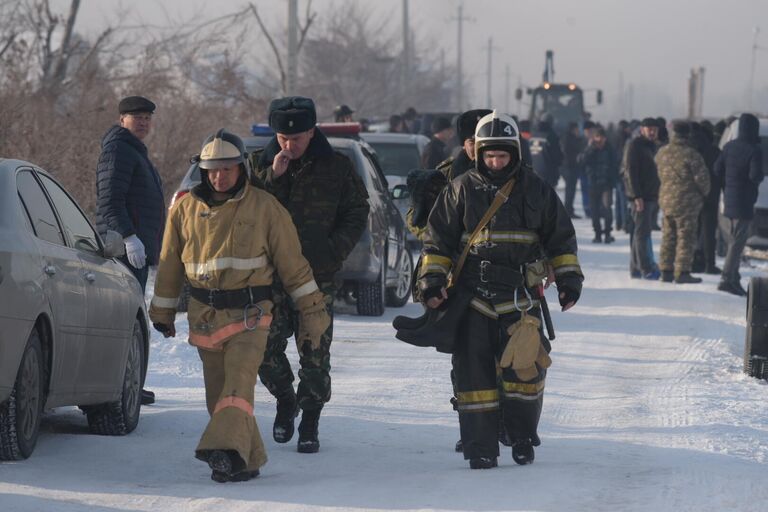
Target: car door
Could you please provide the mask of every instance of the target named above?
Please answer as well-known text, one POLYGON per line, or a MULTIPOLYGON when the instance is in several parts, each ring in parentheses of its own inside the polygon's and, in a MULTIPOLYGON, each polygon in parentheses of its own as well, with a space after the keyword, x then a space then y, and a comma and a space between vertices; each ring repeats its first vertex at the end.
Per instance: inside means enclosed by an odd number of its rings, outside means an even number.
POLYGON ((390 277, 396 275, 400 253, 403 249, 404 238, 399 229, 400 212, 391 199, 386 180, 374 156, 366 150, 362 150, 365 156, 364 165, 368 170, 377 196, 381 205, 381 211, 377 213, 377 217, 375 221, 375 231, 383 240, 386 236, 388 252, 382 257, 386 258, 387 273, 390 277))
POLYGON ((120 389, 122 380, 125 357, 132 331, 135 308, 131 303, 131 288, 119 263, 104 258, 97 234, 75 202, 59 184, 45 174, 38 175, 54 206, 67 242, 76 252, 82 266, 81 279, 85 286, 86 298, 87 341, 79 361, 76 388, 78 395, 85 397, 94 393, 109 393, 120 389))
POLYGON ((85 283, 83 279, 83 268, 76 251, 66 245, 66 240, 52 206, 31 169, 21 168, 17 171, 16 180, 19 199, 31 222, 41 257, 41 287, 49 302, 52 318, 52 363, 50 379, 50 391, 48 402, 50 406, 60 400, 65 402, 74 395, 80 356, 84 350, 87 333, 85 283))

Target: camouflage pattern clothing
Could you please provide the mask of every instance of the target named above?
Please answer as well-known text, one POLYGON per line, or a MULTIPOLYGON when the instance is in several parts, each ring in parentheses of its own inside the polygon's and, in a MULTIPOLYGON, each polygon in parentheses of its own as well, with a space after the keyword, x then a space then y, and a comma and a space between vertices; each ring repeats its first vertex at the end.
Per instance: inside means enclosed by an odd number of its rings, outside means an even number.
MULTIPOLYGON (((258 158, 258 175, 266 187, 290 213, 299 235, 303 254, 309 262, 318 285, 326 295, 326 311, 333 317, 334 276, 359 240, 368 223, 369 206, 367 190, 348 158, 335 151, 321 132, 317 129, 303 157, 291 161, 285 174, 275 178, 272 171, 272 161, 280 150, 275 136, 258 158)), ((290 301, 278 299, 286 296, 285 292, 273 290, 275 312, 260 378, 269 391, 278 399, 292 393, 293 374, 284 353, 287 347, 287 339, 296 332, 296 320, 290 301)), ((320 409, 331 397, 330 366, 330 348, 333 327, 331 323, 321 341, 320 348, 300 354, 298 399, 302 410, 320 409)))
POLYGON ((659 150, 655 159, 660 181, 659 204, 664 213, 659 266, 662 271, 673 271, 676 277, 691 270, 696 245, 698 216, 710 188, 709 172, 702 157, 690 144, 688 138, 674 134, 670 143, 659 150))
MULTIPOLYGON (((286 390, 292 389, 294 379, 294 375, 285 353, 289 340, 299 330, 299 315, 290 297, 278 283, 273 289, 273 317, 264 357, 259 373, 262 382, 272 395, 279 398, 283 397, 286 390)), ((337 292, 333 282, 319 282, 318 286, 325 295, 327 312, 331 318, 331 323, 321 338, 320 347, 315 349, 305 342, 299 350, 300 364, 297 398, 299 406, 302 410, 315 410, 320 408, 331 399, 330 353, 333 331, 333 298, 337 292)))

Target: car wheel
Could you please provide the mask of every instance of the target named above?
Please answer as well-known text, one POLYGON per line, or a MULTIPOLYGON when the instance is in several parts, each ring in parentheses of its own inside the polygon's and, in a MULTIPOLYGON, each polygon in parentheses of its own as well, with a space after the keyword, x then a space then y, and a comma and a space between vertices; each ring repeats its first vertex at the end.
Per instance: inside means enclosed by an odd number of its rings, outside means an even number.
POLYGON ((32 453, 35 447, 39 433, 40 420, 42 415, 44 397, 43 392, 43 380, 44 370, 41 343, 37 330, 33 329, 28 339, 22 358, 13 389, 9 398, 4 404, 0 405, 0 460, 19 460, 28 458, 32 453))
POLYGON ((178 303, 176 309, 177 312, 187 312, 190 298, 190 283, 185 277, 183 286, 180 294, 178 303))
POLYGON ((133 329, 133 333, 126 363, 120 398, 115 401, 97 405, 84 407, 91 432, 97 434, 119 436, 128 434, 136 428, 139 418, 141 403, 142 370, 144 345, 144 336, 139 321, 135 320, 133 329))
POLYGON ((382 264, 377 279, 370 283, 362 282, 357 282, 357 311, 359 315, 366 316, 379 316, 383 315, 385 308, 385 298, 386 266, 385 257, 382 255, 382 264))
POLYGON ((390 307, 402 307, 407 303, 410 297, 410 290, 413 271, 413 264, 412 257, 409 251, 403 249, 397 271, 396 285, 386 290, 386 305, 390 307))

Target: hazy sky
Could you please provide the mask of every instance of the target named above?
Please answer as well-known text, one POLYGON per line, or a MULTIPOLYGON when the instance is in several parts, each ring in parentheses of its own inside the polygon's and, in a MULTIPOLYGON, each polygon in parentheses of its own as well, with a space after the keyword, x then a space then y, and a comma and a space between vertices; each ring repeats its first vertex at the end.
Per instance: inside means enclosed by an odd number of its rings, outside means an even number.
MULTIPOLYGON (((468 106, 482 107, 486 102, 487 43, 490 36, 497 49, 493 55, 494 69, 492 98, 495 107, 506 108, 505 67, 510 65, 513 89, 519 80, 526 86, 540 83, 546 49, 554 49, 555 79, 559 82, 575 82, 584 88, 602 88, 605 96, 604 106, 591 109, 598 120, 630 115, 630 104, 625 93, 622 104, 620 90, 622 78, 625 92, 632 85, 631 113, 636 117, 652 114, 673 116, 685 114, 687 98, 687 80, 692 67, 705 66, 704 115, 719 116, 746 108, 755 26, 764 23, 757 42, 762 48, 756 54, 754 109, 768 113, 768 0, 464 0, 464 14, 474 19, 464 24, 464 71, 473 86, 468 106)), ((247 3, 243 0, 135 0, 131 2, 116 0, 90 0, 82 3, 78 29, 92 35, 109 20, 113 20, 119 6, 131 11, 131 22, 156 18, 166 12, 173 18, 186 19, 193 13, 211 13, 212 17, 236 10, 247 3)), ((457 9, 461 0, 409 0, 411 24, 417 40, 444 47, 446 62, 455 66, 457 42, 457 9)), ((371 8, 377 16, 386 17, 393 33, 400 33, 403 0, 354 0, 371 8)), ((284 22, 287 6, 286 0, 253 0, 265 17, 277 24, 284 22)), ((339 0, 313 0, 313 8, 320 12, 339 0)), ((66 7, 68 0, 54 0, 54 5, 66 7)), ((515 111, 518 104, 510 98, 510 110, 515 111)), ((587 95, 587 104, 594 103, 594 95, 587 95)), ((301 10, 307 0, 300 0, 301 10)))

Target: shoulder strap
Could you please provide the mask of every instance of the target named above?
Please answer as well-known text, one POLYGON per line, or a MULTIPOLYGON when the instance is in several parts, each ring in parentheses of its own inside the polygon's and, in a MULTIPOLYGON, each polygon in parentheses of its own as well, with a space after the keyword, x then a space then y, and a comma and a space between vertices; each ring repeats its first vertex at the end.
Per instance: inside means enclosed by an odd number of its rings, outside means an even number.
POLYGON ((490 206, 477 225, 464 248, 464 249, 450 277, 449 287, 456 283, 468 255, 470 249, 480 232, 488 223, 495 214, 502 204, 506 202, 515 183, 515 179, 512 178, 500 189, 496 193, 490 206))

